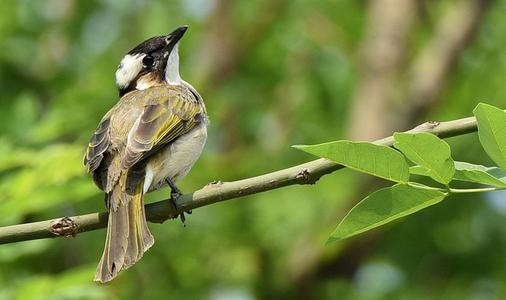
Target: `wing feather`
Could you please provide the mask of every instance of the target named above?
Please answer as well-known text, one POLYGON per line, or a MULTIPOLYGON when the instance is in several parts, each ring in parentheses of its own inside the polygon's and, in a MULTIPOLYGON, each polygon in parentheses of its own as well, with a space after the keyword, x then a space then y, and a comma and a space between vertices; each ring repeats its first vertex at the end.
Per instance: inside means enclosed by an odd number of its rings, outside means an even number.
POLYGON ((85 154, 83 163, 87 168, 90 173, 96 170, 100 164, 103 158, 105 152, 108 148, 110 144, 110 118, 109 114, 106 114, 99 124, 89 143, 85 154))
POLYGON ((122 162, 122 168, 129 169, 138 162, 158 152, 160 148, 171 142, 180 136, 190 131, 199 121, 198 115, 203 112, 203 108, 188 90, 186 97, 181 91, 170 91, 167 97, 161 97, 155 99, 145 106, 143 111, 135 122, 128 135, 127 143, 122 162))
POLYGON ((205 121, 205 108, 200 96, 196 96, 188 86, 158 86, 141 91, 134 91, 125 95, 103 118, 99 124, 88 145, 84 158, 84 163, 99 187, 107 192, 113 188, 125 170, 129 170, 140 161, 154 154, 171 142, 188 132, 200 122, 205 121))

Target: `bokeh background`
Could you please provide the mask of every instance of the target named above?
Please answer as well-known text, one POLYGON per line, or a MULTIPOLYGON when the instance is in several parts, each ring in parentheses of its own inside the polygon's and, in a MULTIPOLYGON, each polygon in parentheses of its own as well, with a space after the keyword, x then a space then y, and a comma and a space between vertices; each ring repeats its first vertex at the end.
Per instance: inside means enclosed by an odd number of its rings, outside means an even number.
MULTIPOLYGON (((447 120, 472 115, 472 109, 480 100, 504 108, 506 96, 506 1, 476 0, 333 0, 275 0, 241 1, 225 0, 135 1, 18 0, 0 2, 0 226, 104 210, 103 197, 85 172, 81 159, 89 138, 102 115, 118 100, 113 75, 121 57, 142 39, 169 32, 180 24, 191 25, 181 44, 181 75, 198 89, 206 101, 211 120, 209 139, 202 157, 180 187, 188 193, 214 180, 231 181, 280 169, 314 159, 289 145, 317 143, 340 139, 372 140, 429 120, 447 120)), ((293 186, 194 210, 185 227, 178 221, 150 225, 157 242, 141 261, 107 286, 91 283, 103 246, 105 230, 84 233, 74 238, 47 239, 0 246, 0 299, 429 299, 502 299, 506 298, 506 199, 502 193, 453 197, 436 206, 379 229, 342 242, 324 246, 327 236, 346 212, 369 192, 385 184, 346 169, 324 177, 314 186, 293 186)), ((449 139, 455 159, 490 165, 475 134, 449 139)), ((168 189, 149 195, 149 202, 169 197, 168 189)))

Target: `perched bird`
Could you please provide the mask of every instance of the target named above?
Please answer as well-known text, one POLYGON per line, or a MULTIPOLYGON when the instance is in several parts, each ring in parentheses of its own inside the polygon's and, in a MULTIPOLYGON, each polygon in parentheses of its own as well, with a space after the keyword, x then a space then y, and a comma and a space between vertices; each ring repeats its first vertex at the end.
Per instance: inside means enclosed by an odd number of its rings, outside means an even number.
POLYGON ((95 281, 106 282, 115 278, 120 271, 126 269, 136 263, 154 243, 154 239, 148 228, 144 208, 144 195, 168 184, 171 188, 171 199, 175 199, 182 194, 174 183, 187 174, 202 152, 207 136, 208 117, 203 100, 197 91, 180 77, 178 48, 180 40, 188 28, 183 26, 164 36, 157 36, 144 41, 124 56, 115 74, 120 99, 103 117, 91 139, 85 154, 84 163, 98 187, 105 192, 105 200, 109 213, 107 233, 104 251, 96 271, 95 281))

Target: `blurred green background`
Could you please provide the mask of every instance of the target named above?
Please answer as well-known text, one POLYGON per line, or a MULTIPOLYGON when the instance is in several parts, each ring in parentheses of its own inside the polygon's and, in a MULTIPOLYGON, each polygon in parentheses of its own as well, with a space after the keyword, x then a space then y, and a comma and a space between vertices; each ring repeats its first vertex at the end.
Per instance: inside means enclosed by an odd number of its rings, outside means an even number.
MULTIPOLYGON (((102 115, 118 100, 113 75, 122 56, 143 39, 169 32, 182 23, 191 26, 180 47, 182 76, 199 90, 206 102, 211 121, 208 141, 203 156, 179 186, 188 193, 214 180, 229 181, 253 176, 309 161, 310 156, 289 147, 293 144, 310 144, 346 138, 370 140, 430 120, 447 120, 471 115, 473 107, 481 100, 505 109, 506 89, 506 1, 477 0, 370 0, 278 0, 236 1, 230 0, 130 1, 21 0, 0 2, 0 226, 105 210, 102 196, 82 167, 82 156, 89 139, 102 115)), ((0 299, 461 299, 504 299, 506 295, 506 201, 503 193, 453 197, 442 203, 381 229, 324 247, 327 236, 350 207, 371 191, 385 184, 345 169, 325 177, 313 186, 294 186, 196 209, 184 228, 178 220, 150 226, 157 242, 139 263, 105 286, 91 282, 104 245, 105 230, 90 232, 71 238, 48 239, 0 246, 0 299)), ((475 134, 449 139, 455 159, 490 165, 475 134)), ((150 194, 148 202, 169 197, 169 189, 150 194)))

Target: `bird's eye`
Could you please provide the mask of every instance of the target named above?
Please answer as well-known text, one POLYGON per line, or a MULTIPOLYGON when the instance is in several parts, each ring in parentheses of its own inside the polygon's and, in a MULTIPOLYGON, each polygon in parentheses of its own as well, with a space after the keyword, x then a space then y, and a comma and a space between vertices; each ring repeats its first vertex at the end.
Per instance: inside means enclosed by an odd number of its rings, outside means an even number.
POLYGON ((154 60, 153 56, 150 55, 146 55, 143 59, 143 64, 147 67, 149 67, 153 65, 154 60))

